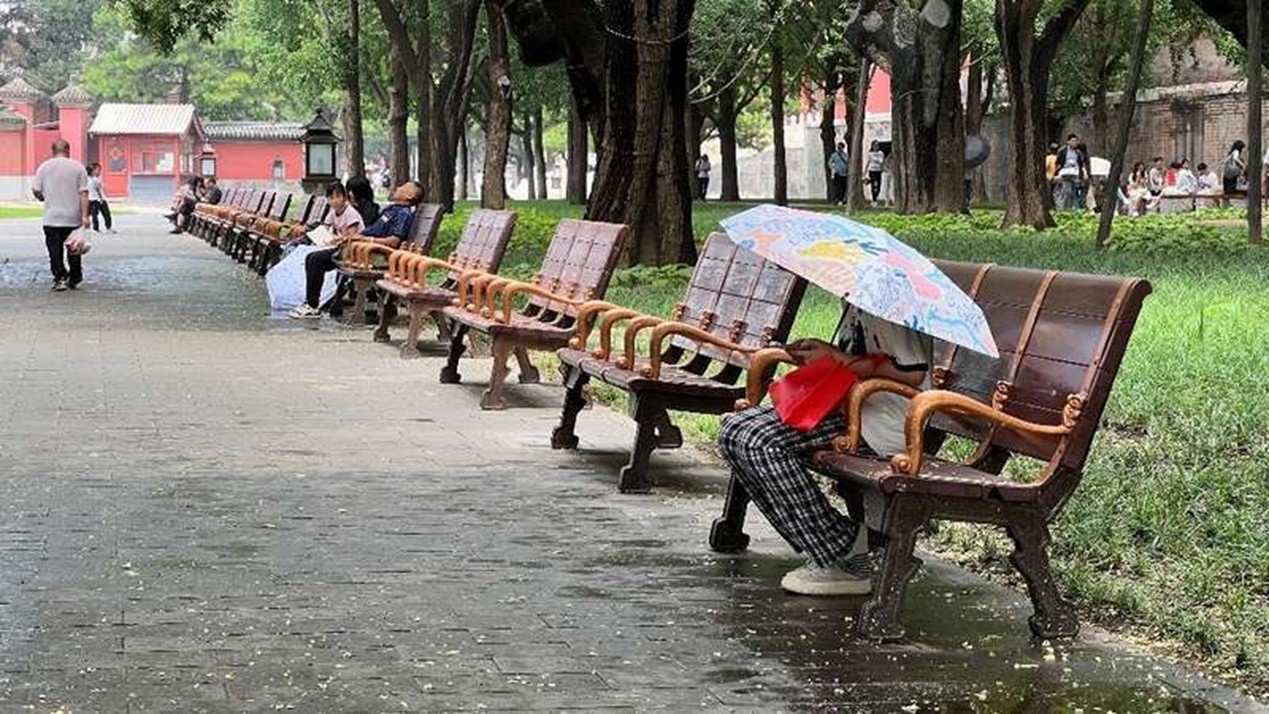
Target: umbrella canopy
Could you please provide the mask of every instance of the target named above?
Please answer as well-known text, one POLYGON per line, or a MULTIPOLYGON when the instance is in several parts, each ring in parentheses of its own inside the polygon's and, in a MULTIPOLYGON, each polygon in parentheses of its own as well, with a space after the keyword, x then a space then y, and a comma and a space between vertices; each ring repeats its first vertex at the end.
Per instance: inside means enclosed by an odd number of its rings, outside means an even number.
POLYGON ((1111 164, 1110 160, 1099 157, 1090 157, 1090 174, 1093 176, 1109 176, 1111 164))
POLYGON ((984 314, 974 301, 926 258, 885 231, 836 215, 762 205, 720 221, 730 238, 739 245, 844 298, 862 310, 880 318, 993 357, 1000 356, 984 314))

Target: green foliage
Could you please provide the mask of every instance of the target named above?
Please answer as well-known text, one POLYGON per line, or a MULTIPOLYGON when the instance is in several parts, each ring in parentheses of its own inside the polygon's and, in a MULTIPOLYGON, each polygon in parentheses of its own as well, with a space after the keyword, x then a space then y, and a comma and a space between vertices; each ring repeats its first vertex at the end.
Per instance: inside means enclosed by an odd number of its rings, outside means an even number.
POLYGON ((22 63, 27 81, 49 93, 58 91, 67 85, 77 73, 84 61, 85 49, 94 44, 94 14, 104 5, 104 0, 35 0, 25 4, 30 21, 25 33, 27 51, 22 63))
POLYGON ((111 0, 128 19, 133 30, 163 53, 171 53, 182 39, 191 38, 205 42, 211 41, 230 20, 232 4, 229 0, 111 0))
POLYGON ((659 290, 667 288, 681 288, 690 278, 693 270, 693 266, 679 264, 669 264, 661 266, 635 266, 615 274, 611 285, 616 288, 645 288, 655 290, 659 290))

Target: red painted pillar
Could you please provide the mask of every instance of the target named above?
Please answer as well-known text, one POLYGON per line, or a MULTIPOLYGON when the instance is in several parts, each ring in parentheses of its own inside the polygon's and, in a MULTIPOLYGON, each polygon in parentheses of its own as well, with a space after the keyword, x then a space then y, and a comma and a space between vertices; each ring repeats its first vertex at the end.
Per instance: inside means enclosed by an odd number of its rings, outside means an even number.
POLYGON ((94 98, 77 85, 71 84, 56 94, 51 98, 58 109, 58 124, 61 137, 70 143, 70 157, 82 163, 88 164, 87 148, 87 139, 90 120, 88 110, 94 102, 94 98))

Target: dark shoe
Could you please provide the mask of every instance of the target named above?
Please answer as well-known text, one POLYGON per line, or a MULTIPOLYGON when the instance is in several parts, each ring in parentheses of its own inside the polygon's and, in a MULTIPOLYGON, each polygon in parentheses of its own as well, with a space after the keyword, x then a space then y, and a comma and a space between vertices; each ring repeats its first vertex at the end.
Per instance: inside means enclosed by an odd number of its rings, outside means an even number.
POLYGON ((76 290, 82 282, 82 278, 80 279, 72 279, 67 282, 68 289, 72 290, 76 290))
POLYGON ((66 280, 62 278, 55 278, 52 286, 52 290, 57 292, 64 291, 68 289, 68 284, 66 280))
POLYGON ((175 228, 170 231, 169 230, 169 234, 177 235, 183 233, 182 229, 176 228, 175 228))

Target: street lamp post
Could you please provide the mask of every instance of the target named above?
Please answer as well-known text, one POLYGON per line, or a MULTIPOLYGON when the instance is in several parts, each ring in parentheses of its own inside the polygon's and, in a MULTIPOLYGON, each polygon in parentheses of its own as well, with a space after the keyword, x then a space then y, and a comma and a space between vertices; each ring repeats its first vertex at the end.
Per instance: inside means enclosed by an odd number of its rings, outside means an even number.
POLYGON ((336 148, 341 139, 335 133, 331 124, 322 111, 318 110, 313 120, 304 126, 304 132, 300 138, 304 145, 304 175, 301 181, 302 188, 306 193, 313 194, 321 193, 325 186, 336 179, 336 148))

